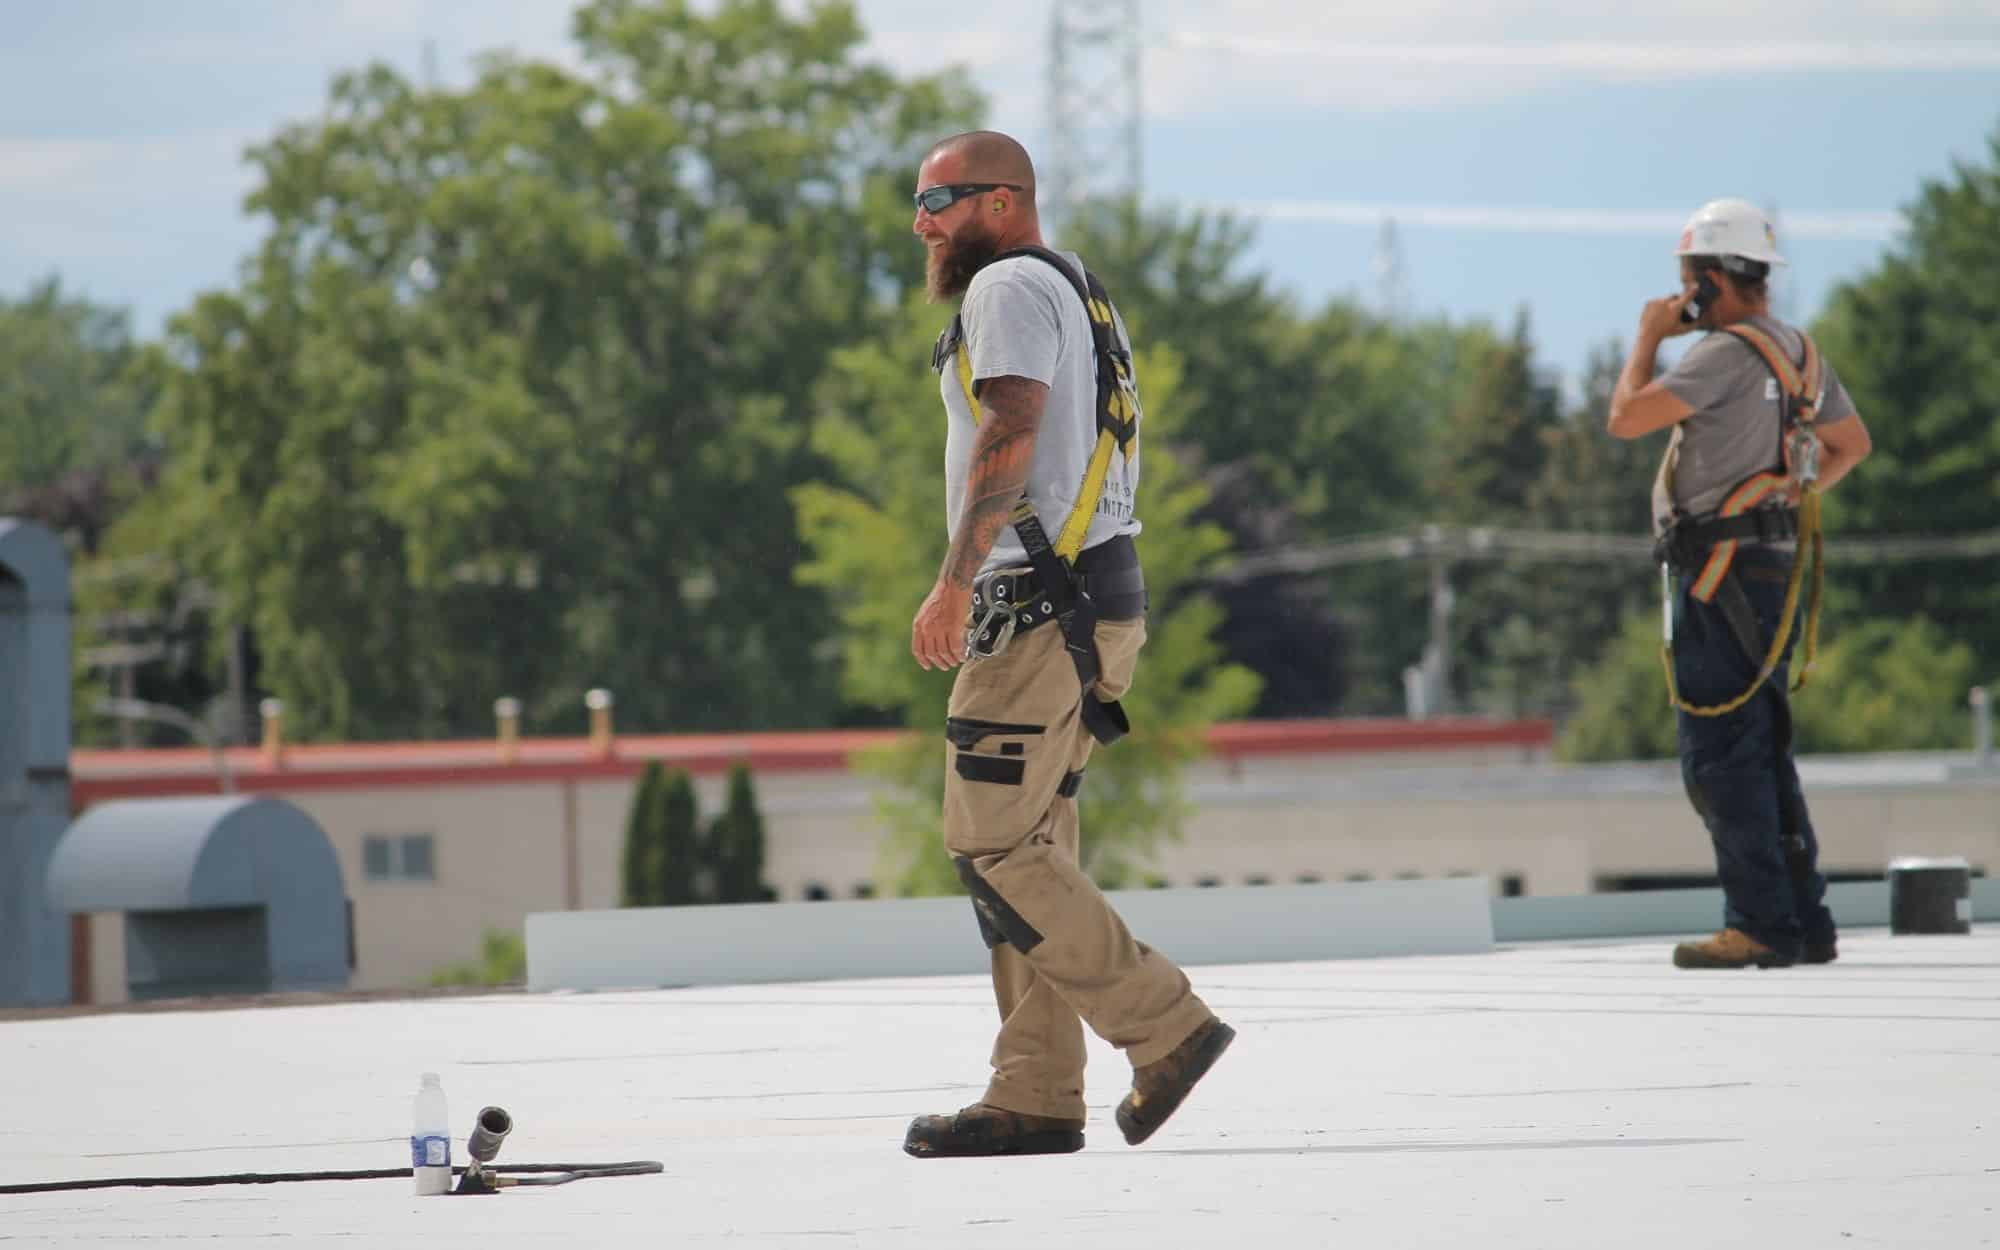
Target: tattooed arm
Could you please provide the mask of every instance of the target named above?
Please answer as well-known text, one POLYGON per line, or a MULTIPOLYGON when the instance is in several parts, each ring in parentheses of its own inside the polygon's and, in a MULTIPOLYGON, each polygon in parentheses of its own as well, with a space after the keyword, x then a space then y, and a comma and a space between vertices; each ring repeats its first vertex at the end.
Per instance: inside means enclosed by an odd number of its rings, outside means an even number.
POLYGON ((936 583, 913 622, 912 653, 924 668, 950 668, 963 661, 964 630, 970 607, 972 581, 1007 525, 1025 486, 1048 390, 1044 383, 1006 374, 985 380, 980 387, 980 417, 971 456, 964 502, 958 525, 936 583))
POLYGON ((1048 390, 1045 384, 1013 375, 988 379, 980 386, 980 418, 972 450, 964 502, 959 524, 939 575, 941 580, 967 589, 1004 529, 1025 487, 1048 390))

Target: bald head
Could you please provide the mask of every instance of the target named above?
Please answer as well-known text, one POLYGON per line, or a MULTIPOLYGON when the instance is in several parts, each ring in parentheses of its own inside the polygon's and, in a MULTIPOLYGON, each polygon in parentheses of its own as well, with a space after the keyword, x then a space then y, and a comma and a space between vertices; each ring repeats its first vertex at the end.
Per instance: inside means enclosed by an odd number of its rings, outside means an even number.
POLYGON ((954 181, 1016 184, 1024 189, 1019 195, 1031 205, 1035 196, 1035 173, 1029 154, 1018 141, 1001 132, 981 130, 964 133, 939 141, 925 157, 925 165, 950 166, 954 181))
POLYGON ((1043 245, 1036 208, 1033 164, 1024 148, 1011 137, 991 130, 957 134, 938 143, 927 153, 918 170, 912 228, 927 248, 926 288, 934 301, 964 293, 973 276, 996 257, 1018 247, 1043 245))

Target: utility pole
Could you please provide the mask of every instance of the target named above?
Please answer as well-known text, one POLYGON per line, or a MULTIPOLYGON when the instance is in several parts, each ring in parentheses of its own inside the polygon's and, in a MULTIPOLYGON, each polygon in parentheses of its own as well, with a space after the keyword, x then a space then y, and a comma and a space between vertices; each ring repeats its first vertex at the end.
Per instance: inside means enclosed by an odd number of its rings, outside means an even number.
POLYGON ((232 796, 236 791, 235 780, 215 731, 207 724, 171 706, 128 698, 119 697, 98 699, 93 706, 100 713, 127 723, 143 720, 169 725, 180 730, 209 751, 221 793, 232 796))
POLYGON ((1138 0, 1051 0, 1047 61, 1046 105, 1049 134, 1048 157, 1041 163, 1039 205, 1044 221, 1054 231, 1087 202, 1110 200, 1136 203, 1142 189, 1142 49, 1138 0))

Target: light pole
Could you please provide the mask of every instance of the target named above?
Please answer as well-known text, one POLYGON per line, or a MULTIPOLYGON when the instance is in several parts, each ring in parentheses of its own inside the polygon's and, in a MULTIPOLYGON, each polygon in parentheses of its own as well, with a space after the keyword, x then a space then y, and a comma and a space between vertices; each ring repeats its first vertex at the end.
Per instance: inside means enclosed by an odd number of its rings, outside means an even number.
POLYGON ((222 792, 226 795, 236 793, 235 783, 224 754, 213 732, 207 725, 172 706, 123 697, 98 698, 94 706, 99 713, 123 720, 146 720, 180 729, 209 750, 217 772, 222 792))

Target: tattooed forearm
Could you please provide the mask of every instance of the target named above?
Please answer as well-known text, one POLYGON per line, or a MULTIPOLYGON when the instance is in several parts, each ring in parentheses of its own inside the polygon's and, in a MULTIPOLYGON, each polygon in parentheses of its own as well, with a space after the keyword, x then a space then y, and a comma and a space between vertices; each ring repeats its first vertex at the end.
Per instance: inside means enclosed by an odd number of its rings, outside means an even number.
POLYGON ((1045 384, 1012 375, 990 378, 981 385, 979 399, 982 412, 972 452, 965 499, 959 523, 939 578, 967 589, 1009 521, 1010 515, 1025 486, 1048 389, 1045 384))

